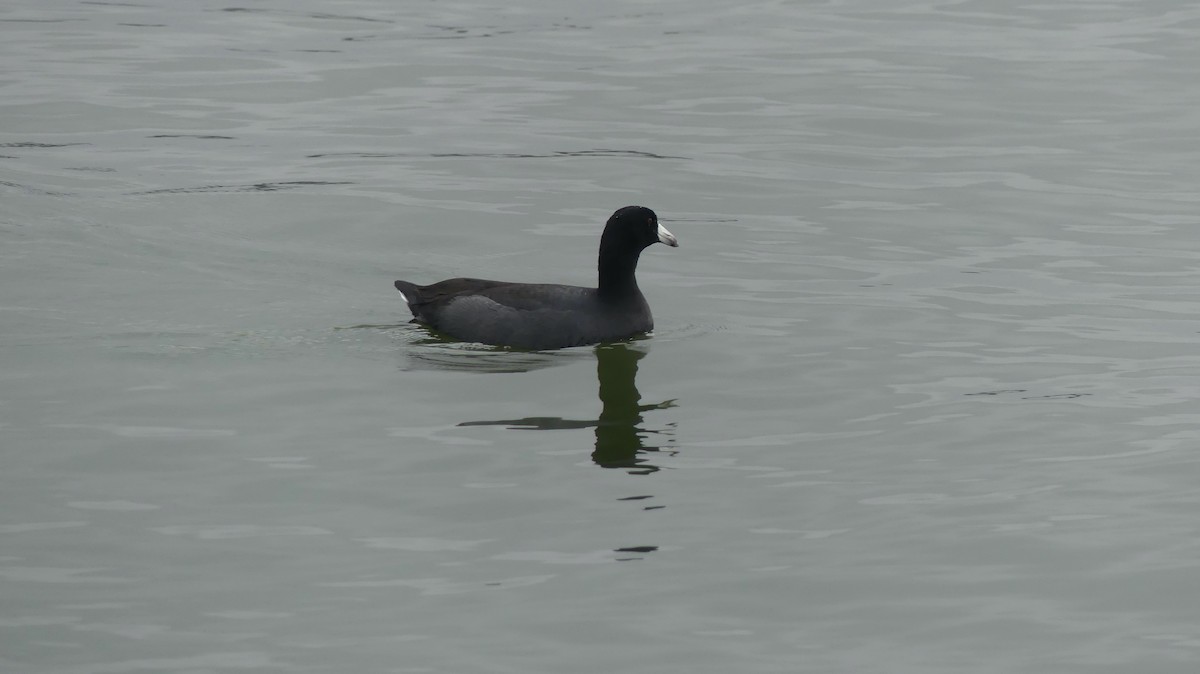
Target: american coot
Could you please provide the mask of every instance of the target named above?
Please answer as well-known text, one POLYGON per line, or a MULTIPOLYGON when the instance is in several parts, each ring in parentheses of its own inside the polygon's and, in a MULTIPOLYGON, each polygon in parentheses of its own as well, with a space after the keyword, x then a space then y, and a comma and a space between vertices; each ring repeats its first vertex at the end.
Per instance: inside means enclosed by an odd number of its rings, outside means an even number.
POLYGON ((649 307, 636 282, 635 270, 641 251, 653 243, 661 242, 673 247, 678 245, 675 236, 661 226, 653 210, 638 206, 627 206, 616 211, 609 219, 602 234, 599 252, 599 280, 597 288, 552 284, 515 283, 469 278, 453 278, 422 287, 399 279, 395 283, 416 321, 460 340, 528 349, 554 349, 626 338, 653 329, 653 320, 649 307))

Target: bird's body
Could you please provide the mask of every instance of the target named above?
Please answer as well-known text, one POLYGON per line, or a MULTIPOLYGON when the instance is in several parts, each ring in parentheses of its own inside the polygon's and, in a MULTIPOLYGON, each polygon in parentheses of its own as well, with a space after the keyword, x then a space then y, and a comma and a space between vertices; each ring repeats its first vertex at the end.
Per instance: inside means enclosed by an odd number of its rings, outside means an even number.
POLYGON ((628 338, 653 329, 653 320, 648 304, 637 285, 634 273, 641 249, 660 241, 676 247, 676 238, 659 225, 656 215, 649 209, 633 206, 618 210, 609 220, 602 237, 599 258, 599 285, 595 288, 568 285, 515 283, 471 278, 455 278, 424 286, 397 280, 395 285, 407 303, 416 321, 457 339, 527 349, 554 349, 628 338))

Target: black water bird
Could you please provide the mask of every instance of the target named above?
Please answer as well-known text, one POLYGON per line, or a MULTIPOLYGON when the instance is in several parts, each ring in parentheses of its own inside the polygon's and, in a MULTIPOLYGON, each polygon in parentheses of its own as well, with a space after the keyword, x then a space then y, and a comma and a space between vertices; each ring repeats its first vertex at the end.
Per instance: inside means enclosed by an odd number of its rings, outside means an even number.
POLYGON ((628 338, 653 329, 653 319, 648 305, 636 282, 635 269, 642 250, 658 241, 676 248, 677 239, 659 223, 656 214, 650 209, 638 206, 628 206, 618 210, 609 218, 601 238, 598 261, 598 286, 594 288, 556 284, 515 283, 471 278, 453 278, 422 287, 400 279, 394 282, 417 322, 460 340, 535 350, 580 346, 628 338))

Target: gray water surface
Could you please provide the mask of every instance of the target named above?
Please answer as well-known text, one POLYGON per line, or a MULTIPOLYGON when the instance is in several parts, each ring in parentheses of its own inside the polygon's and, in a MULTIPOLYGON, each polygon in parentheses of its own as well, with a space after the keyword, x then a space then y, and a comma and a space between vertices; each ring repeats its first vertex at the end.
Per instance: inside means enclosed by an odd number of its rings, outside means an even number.
POLYGON ((0 10, 0 672, 23 673, 393 672, 900 673, 1192 672, 1199 658, 1200 462, 1200 326, 1200 7, 1178 2, 820 2, 496 3, 12 1, 0 10), (390 282, 460 276, 591 284, 600 227, 612 210, 635 202, 655 209, 682 245, 647 249, 638 276, 657 318, 655 334, 623 344, 531 354, 444 341, 411 324, 390 282))

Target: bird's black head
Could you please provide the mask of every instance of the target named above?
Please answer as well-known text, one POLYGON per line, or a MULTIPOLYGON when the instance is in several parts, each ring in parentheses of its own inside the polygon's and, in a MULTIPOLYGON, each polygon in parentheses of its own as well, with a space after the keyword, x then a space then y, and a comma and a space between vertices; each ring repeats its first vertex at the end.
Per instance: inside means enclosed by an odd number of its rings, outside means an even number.
POLYGON ((658 218, 653 210, 639 206, 626 206, 616 211, 607 222, 602 240, 602 249, 607 242, 616 248, 628 248, 638 251, 657 242, 661 242, 673 247, 678 247, 677 238, 659 224, 658 218))
POLYGON ((639 206, 627 206, 616 211, 609 219, 602 235, 599 253, 599 290, 602 297, 642 297, 638 291, 634 273, 641 251, 654 243, 661 242, 673 247, 678 246, 676 237, 660 225, 654 210, 639 206))

